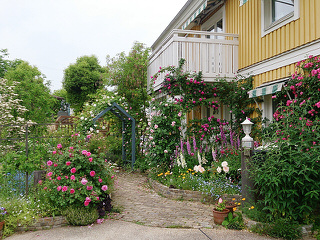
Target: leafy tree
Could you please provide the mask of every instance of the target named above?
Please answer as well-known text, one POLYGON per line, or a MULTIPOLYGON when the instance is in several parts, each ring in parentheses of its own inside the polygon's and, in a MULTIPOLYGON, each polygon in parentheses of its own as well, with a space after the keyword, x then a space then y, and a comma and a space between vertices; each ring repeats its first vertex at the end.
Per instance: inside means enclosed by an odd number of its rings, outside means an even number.
POLYGON ((45 122, 49 121, 52 116, 53 112, 52 107, 54 102, 54 98, 50 94, 49 83, 44 80, 45 76, 39 71, 37 67, 31 65, 27 62, 21 60, 21 63, 14 67, 9 68, 5 74, 5 78, 11 83, 15 81, 19 83, 15 86, 15 93, 18 94, 18 98, 22 100, 21 104, 29 110, 25 112, 23 117, 27 120, 30 120, 36 122, 45 122))
POLYGON ((105 72, 104 68, 100 66, 98 60, 96 56, 92 55, 93 56, 83 56, 77 59, 76 63, 71 65, 64 71, 64 75, 63 86, 67 93, 67 100, 70 104, 73 109, 77 112, 81 111, 85 102, 89 99, 88 95, 95 93, 100 86, 102 86, 103 73, 105 72))
POLYGON ((3 78, 5 74, 10 68, 14 68, 22 62, 22 60, 18 59, 13 60, 13 61, 5 59, 9 54, 7 49, 0 49, 0 78, 3 78))
POLYGON ((146 109, 148 106, 148 101, 149 97, 147 91, 147 72, 148 60, 150 49, 143 44, 138 42, 135 42, 127 57, 124 52, 120 53, 116 57, 111 59, 107 55, 107 72, 107 85, 115 87, 117 92, 119 96, 124 97, 129 106, 130 112, 134 113, 133 116, 139 121, 140 125, 138 136, 142 136, 146 126, 146 109))

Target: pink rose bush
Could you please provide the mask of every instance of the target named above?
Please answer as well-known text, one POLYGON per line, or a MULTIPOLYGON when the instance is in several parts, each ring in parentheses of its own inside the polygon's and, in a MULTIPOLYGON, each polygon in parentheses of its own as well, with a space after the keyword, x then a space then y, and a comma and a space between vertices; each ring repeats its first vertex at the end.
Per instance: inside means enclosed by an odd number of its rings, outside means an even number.
POLYGON ((105 160, 97 155, 85 149, 86 142, 82 142, 79 138, 79 135, 73 135, 72 140, 74 140, 75 144, 69 144, 72 146, 65 146, 62 144, 58 144, 55 149, 52 150, 52 156, 48 160, 46 166, 47 170, 46 179, 43 184, 50 201, 58 207, 63 209, 71 205, 78 207, 84 206, 87 207, 97 207, 101 199, 104 199, 106 195, 110 193, 113 187, 113 179, 112 170, 109 164, 105 160))

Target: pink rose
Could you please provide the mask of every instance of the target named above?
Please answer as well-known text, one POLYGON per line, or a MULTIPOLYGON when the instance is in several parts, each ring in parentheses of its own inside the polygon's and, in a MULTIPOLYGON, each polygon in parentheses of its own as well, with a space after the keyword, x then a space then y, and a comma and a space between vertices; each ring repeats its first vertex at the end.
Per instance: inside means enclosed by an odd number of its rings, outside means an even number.
POLYGON ((51 177, 53 173, 52 172, 48 172, 47 175, 49 177, 51 177))
POLYGON ((91 202, 91 199, 88 197, 87 196, 85 201, 90 202, 91 202))
POLYGON ((61 180, 61 177, 59 176, 58 175, 57 180, 61 180))
POLYGON ((59 186, 57 187, 57 191, 59 191, 63 188, 60 186, 59 186))
POLYGON ((70 178, 71 180, 75 180, 75 176, 73 174, 70 178))
POLYGON ((84 185, 86 185, 88 181, 84 178, 82 178, 81 183, 84 185))
POLYGON ((87 186, 87 190, 92 190, 93 188, 93 186, 87 186))
POLYGON ((68 190, 68 187, 67 186, 63 186, 62 188, 62 192, 64 192, 68 190))
POLYGON ((70 171, 72 172, 70 173, 75 173, 76 172, 76 168, 72 168, 70 171))
POLYGON ((67 179, 70 177, 66 176, 64 177, 67 179))
POLYGON ((57 146, 58 149, 61 149, 62 147, 61 143, 60 145, 59 143, 57 146))
POLYGON ((115 177, 112 175, 111 178, 112 179, 115 177))
POLYGON ((103 180, 100 178, 98 180, 101 184, 103 180))
POLYGON ((68 148, 72 150, 73 150, 73 149, 72 145, 71 147, 68 148))
POLYGON ((55 154, 58 152, 54 151, 51 153, 55 154))
POLYGON ((70 194, 76 193, 75 192, 75 190, 74 189, 70 189, 70 194))
POLYGON ((87 152, 86 155, 87 156, 89 157, 91 154, 90 152, 87 152))
POLYGON ((93 158, 89 158, 89 162, 92 162, 93 158))
POLYGON ((88 206, 89 204, 88 200, 87 202, 86 200, 84 203, 85 206, 88 206))
POLYGON ((54 162, 54 167, 57 167, 59 165, 55 163, 54 162))
POLYGON ((96 200, 99 201, 99 197, 96 197, 96 200))
POLYGON ((86 149, 85 151, 84 149, 82 152, 83 155, 86 155, 87 153, 86 149))
POLYGON ((53 162, 49 160, 48 162, 47 160, 47 165, 50 166, 54 163, 53 162))
POLYGON ((70 166, 71 162, 69 161, 67 161, 66 164, 68 166, 70 166))
POLYGON ((95 171, 91 171, 90 174, 91 177, 94 177, 95 175, 95 171))
POLYGON ((108 190, 108 186, 106 185, 104 185, 100 188, 104 191, 107 191, 108 190))

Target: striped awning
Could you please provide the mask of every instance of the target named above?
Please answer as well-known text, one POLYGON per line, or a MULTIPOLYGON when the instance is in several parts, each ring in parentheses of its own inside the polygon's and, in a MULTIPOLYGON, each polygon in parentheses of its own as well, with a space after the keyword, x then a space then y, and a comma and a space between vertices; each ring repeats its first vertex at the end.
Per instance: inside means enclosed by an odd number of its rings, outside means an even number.
POLYGON ((270 83, 269 85, 262 85, 258 87, 255 89, 251 90, 248 92, 249 96, 249 98, 252 98, 266 95, 273 94, 277 92, 282 90, 283 85, 284 85, 286 80, 282 80, 281 82, 273 83, 274 84, 270 83))
POLYGON ((207 6, 207 1, 206 1, 200 6, 201 7, 197 9, 189 18, 182 26, 183 31, 185 29, 186 29, 187 26, 202 12, 207 6))

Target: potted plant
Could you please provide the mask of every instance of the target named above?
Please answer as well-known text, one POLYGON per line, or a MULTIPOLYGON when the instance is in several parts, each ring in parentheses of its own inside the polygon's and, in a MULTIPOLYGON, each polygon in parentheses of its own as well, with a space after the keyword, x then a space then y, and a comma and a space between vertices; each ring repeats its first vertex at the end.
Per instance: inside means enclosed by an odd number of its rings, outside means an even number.
POLYGON ((230 210, 226 209, 226 201, 221 198, 219 198, 218 202, 213 210, 214 223, 219 225, 223 224, 222 223, 228 215, 229 211, 230 210))
POLYGON ((233 198, 232 201, 230 201, 226 202, 226 209, 228 209, 233 215, 233 213, 236 209, 237 205, 234 201, 235 201, 235 198, 233 198))
POLYGON ((5 219, 8 213, 7 212, 5 208, 1 207, 0 208, 0 240, 2 239, 4 225, 5 223, 5 219))

